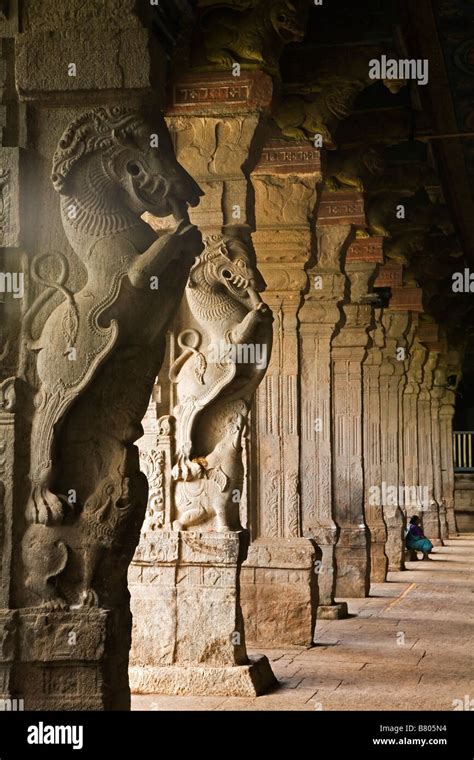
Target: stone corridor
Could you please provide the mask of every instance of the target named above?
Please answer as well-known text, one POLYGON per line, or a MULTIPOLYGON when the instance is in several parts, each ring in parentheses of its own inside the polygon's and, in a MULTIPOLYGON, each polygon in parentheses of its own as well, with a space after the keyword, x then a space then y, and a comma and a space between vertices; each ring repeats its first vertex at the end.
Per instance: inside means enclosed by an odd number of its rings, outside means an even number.
POLYGON ((149 695, 132 697, 132 710, 290 710, 294 711, 333 710, 379 710, 382 702, 385 710, 441 710, 466 709, 467 702, 474 699, 474 677, 467 660, 474 648, 474 534, 464 534, 446 541, 446 546, 435 548, 431 562, 407 562, 407 571, 389 574, 387 583, 372 584, 370 597, 348 600, 350 618, 317 623, 314 649, 297 647, 265 650, 281 688, 272 693, 255 699, 234 697, 189 697, 149 695))
POLYGON ((471 629, 474 550, 474 82, 473 0, 326 0, 54 0, 0 0, 0 654, 0 704, 24 704, 26 711, 130 711, 155 710, 335 710, 444 709, 474 705, 471 629), (429 562, 405 562, 406 542, 435 551, 429 562))

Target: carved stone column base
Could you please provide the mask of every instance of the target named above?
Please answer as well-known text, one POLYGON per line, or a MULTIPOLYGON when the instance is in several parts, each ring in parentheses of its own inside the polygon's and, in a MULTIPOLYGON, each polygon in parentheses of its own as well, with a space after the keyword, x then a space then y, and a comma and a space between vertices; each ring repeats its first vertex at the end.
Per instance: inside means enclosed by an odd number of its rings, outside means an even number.
POLYGON ((317 577, 315 573, 315 547, 310 540, 303 538, 286 539, 259 539, 250 546, 248 556, 242 568, 241 583, 242 604, 247 642, 254 646, 311 645, 313 639, 317 604, 317 577))
POLYGON ((317 608, 317 620, 328 620, 343 619, 349 616, 348 607, 346 601, 341 603, 335 603, 331 605, 319 605, 317 608))
POLYGON ((128 684, 128 653, 131 623, 129 610, 114 611, 92 608, 49 612, 42 608, 27 608, 14 611, 0 611, 0 640, 3 644, 0 654, 0 698, 23 698, 25 710, 130 710, 130 694, 128 684))
POLYGON ((370 585, 369 538, 367 529, 365 527, 358 529, 341 527, 338 543, 335 550, 337 573, 335 596, 339 598, 355 598, 368 596, 370 585))
POLYGON ((386 579, 388 566, 387 557, 385 551, 385 547, 387 540, 387 530, 385 525, 379 525, 375 527, 371 526, 370 531, 371 542, 370 545, 371 567, 370 576, 372 583, 383 583, 386 579))
POLYGON ((405 569, 404 559, 405 553, 405 525, 406 519, 400 507, 384 506, 383 511, 387 532, 387 538, 385 546, 385 553, 388 559, 388 572, 397 572, 405 569))
POLYGON ((439 506, 432 503, 422 514, 423 529, 424 533, 434 546, 443 546, 444 544, 442 539, 440 536, 440 523, 439 506))
POLYGON ((226 533, 160 530, 149 533, 137 551, 129 575, 134 621, 131 655, 131 689, 142 693, 240 695, 254 695, 276 684, 268 661, 259 659, 252 663, 247 657, 239 587, 240 566, 247 553, 248 535, 245 530, 226 533))
POLYGON ((249 658, 249 664, 228 667, 198 666, 186 666, 176 665, 160 667, 131 667, 130 672, 130 685, 133 693, 146 694, 156 694, 206 696, 232 696, 253 697, 258 696, 273 688, 277 687, 278 683, 272 671, 267 657, 260 655, 249 658))

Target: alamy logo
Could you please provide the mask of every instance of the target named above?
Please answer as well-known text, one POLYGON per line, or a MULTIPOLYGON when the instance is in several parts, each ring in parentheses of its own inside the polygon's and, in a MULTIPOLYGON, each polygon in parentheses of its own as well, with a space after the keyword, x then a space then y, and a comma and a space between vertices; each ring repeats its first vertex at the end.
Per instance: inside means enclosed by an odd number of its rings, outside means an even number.
POLYGON ((474 699, 470 699, 470 695, 465 695, 463 699, 454 699, 452 702, 454 712, 455 711, 474 711, 474 699))
POLYGON ((371 59, 369 62, 369 77, 374 80, 415 80, 420 85, 427 85, 429 76, 429 63, 428 59, 394 59, 382 54, 381 59, 371 59))
POLYGON ((225 360, 230 360, 236 364, 253 364, 259 369, 265 369, 267 366, 267 344, 248 344, 244 343, 240 344, 228 343, 221 341, 209 345, 209 352, 206 357, 210 363, 218 364, 225 360))
POLYGON ((369 497, 368 501, 371 506, 404 506, 428 508, 431 502, 428 486, 407 486, 387 485, 384 481, 381 486, 377 485, 370 486, 369 491, 369 497))
POLYGON ((457 272, 453 273, 452 278, 452 291, 455 293, 474 293, 474 273, 471 273, 469 269, 465 268, 463 272, 457 272))
POLYGON ((28 744, 37 745, 72 745, 74 750, 79 750, 83 748, 83 726, 59 725, 45 725, 42 721, 35 725, 30 725, 28 728, 27 740, 28 744))
POLYGON ((24 274, 16 272, 0 272, 0 293, 12 293, 14 298, 22 298, 24 294, 24 274))
POLYGON ((0 699, 0 712, 9 711, 24 711, 24 699, 9 698, 4 699, 0 699))

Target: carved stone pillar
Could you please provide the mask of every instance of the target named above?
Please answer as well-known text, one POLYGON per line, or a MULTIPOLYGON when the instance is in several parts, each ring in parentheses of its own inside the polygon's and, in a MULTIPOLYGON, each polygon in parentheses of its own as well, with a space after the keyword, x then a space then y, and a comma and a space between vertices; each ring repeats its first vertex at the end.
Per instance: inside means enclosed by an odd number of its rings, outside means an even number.
POLYGON ((333 504, 332 489, 333 479, 332 464, 333 452, 331 396, 331 342, 342 319, 341 305, 345 296, 346 277, 341 268, 351 231, 351 224, 333 224, 324 213, 317 218, 317 260, 315 266, 308 270, 309 286, 299 315, 301 343, 301 393, 302 415, 301 450, 301 503, 304 534, 313 538, 318 548, 317 564, 318 598, 317 617, 332 619, 347 616, 347 603, 336 604, 334 599, 335 583, 335 564, 334 551, 337 538, 337 526, 333 518, 333 504))
POLYGON ((440 487, 436 488, 435 475, 435 466, 439 466, 438 474, 440 477, 439 450, 439 436, 434 436, 432 414, 432 394, 435 370, 439 359, 439 353, 430 349, 430 344, 428 344, 428 352, 423 369, 423 375, 418 402, 418 433, 419 455, 419 485, 422 493, 423 525, 425 533, 435 546, 442 544, 439 514, 439 505, 436 499, 436 490, 440 492, 440 487))
POLYGON ((300 396, 298 380, 301 366, 298 330, 298 316, 307 282, 304 268, 310 257, 312 241, 311 219, 316 200, 316 184, 320 176, 319 153, 309 145, 276 141, 266 145, 259 163, 252 174, 255 198, 256 231, 252 236, 259 268, 267 283, 265 299, 274 313, 274 336, 272 358, 265 378, 257 392, 252 415, 253 421, 251 448, 251 484, 249 502, 253 507, 254 518, 250 524, 252 541, 242 577, 242 599, 249 640, 268 644, 310 644, 313 638, 316 606, 316 577, 314 571, 314 547, 311 541, 302 537, 302 519, 300 497, 300 396))
POLYGON ((454 470, 453 447, 453 421, 455 410, 455 404, 456 398, 454 390, 444 387, 440 400, 439 421, 440 419, 440 444, 441 464, 442 496, 446 511, 446 517, 448 525, 448 535, 453 536, 457 535, 457 527, 454 508, 454 470))
POLYGON ((0 639, 2 643, 0 647, 0 699, 7 699, 16 696, 14 679, 15 641, 17 634, 17 613, 12 609, 11 594, 13 577, 12 554, 13 545, 12 536, 14 502, 16 501, 18 488, 14 480, 15 470, 14 454, 17 449, 18 429, 18 416, 16 412, 17 401, 15 385, 18 381, 14 378, 9 378, 0 383, 0 554, 1 558, 0 569, 0 639))
POLYGON ((370 343, 369 331, 374 329, 374 312, 369 295, 378 264, 383 261, 380 239, 356 238, 348 252, 345 268, 350 287, 350 300, 343 305, 345 321, 332 343, 334 455, 333 463, 334 493, 334 512, 336 521, 341 530, 336 548, 336 597, 360 597, 368 594, 370 585, 370 539, 364 513, 363 386, 363 366, 370 343))
POLYGON ((407 348, 407 334, 410 322, 410 314, 406 312, 395 312, 385 309, 382 318, 385 331, 380 383, 381 441, 382 485, 382 505, 387 534, 385 553, 388 559, 388 571, 397 571, 404 568, 404 556, 405 552, 404 535, 405 515, 399 499, 399 488, 403 483, 403 461, 400 456, 399 440, 403 437, 403 427, 400 412, 400 397, 403 393, 406 381, 407 348))
MULTIPOLYGON (((134 445, 162 357, 162 344, 167 325, 180 300, 193 258, 202 250, 201 235, 187 220, 187 203, 198 204, 200 189, 176 162, 170 138, 158 108, 162 93, 152 86, 152 79, 163 81, 159 46, 134 10, 134 1, 102 5, 75 0, 54 9, 43 3, 21 4, 20 33, 15 41, 15 76, 21 111, 27 110, 26 128, 21 137, 25 150, 20 182, 24 214, 28 220, 21 237, 31 265, 28 309, 23 320, 21 367, 24 397, 18 411, 22 455, 16 456, 14 525, 5 525, 13 540, 14 571, 10 582, 11 598, 1 600, 16 612, 2 611, 17 629, 6 632, 0 659, 14 660, 11 684, 28 709, 129 709, 128 670, 131 624, 126 574, 136 546, 147 501, 147 483, 139 468, 138 450, 134 445), (144 212, 175 217, 177 225, 171 234, 160 239, 141 218, 144 212), (153 288, 150 280, 160 278, 160 289, 153 288)), ((5 501, 8 513, 12 490, 8 487, 5 501)), ((9 563, 8 540, 3 562, 9 563)))
POLYGON ((130 575, 134 625, 131 658, 131 686, 137 692, 237 695, 255 696, 276 683, 266 657, 247 658, 241 602, 241 566, 248 551, 248 534, 240 522, 255 507, 246 496, 244 464, 247 458, 247 421, 252 395, 266 371, 271 352, 271 313, 258 295, 265 285, 256 269, 249 235, 253 220, 249 181, 244 168, 255 164, 254 137, 262 115, 270 105, 272 93, 271 78, 255 70, 236 79, 229 73, 189 73, 174 83, 167 117, 180 161, 202 185, 206 194, 201 207, 190 213, 204 234, 205 250, 192 269, 181 308, 170 330, 165 361, 156 385, 157 393, 151 408, 159 418, 150 427, 170 426, 167 448, 162 434, 143 439, 141 449, 144 468, 152 471, 158 486, 159 519, 155 519, 153 502, 149 501, 146 522, 130 575), (171 389, 166 393, 160 392, 171 381, 171 389))
POLYGON ((422 498, 423 494, 420 490, 420 441, 419 437, 420 425, 419 413, 420 414, 419 398, 423 376, 423 369, 427 356, 427 349, 420 344, 415 336, 410 352, 407 380, 403 395, 403 426, 404 432, 403 443, 404 465, 404 510, 407 517, 411 514, 422 514, 423 510, 422 498))
POLYGON ((443 465, 441 449, 442 442, 441 421, 441 404, 446 388, 446 361, 447 345, 446 341, 438 341, 438 325, 432 324, 435 339, 428 344, 432 352, 437 353, 437 359, 434 369, 430 394, 431 400, 432 459, 433 463, 433 491, 434 499, 438 507, 439 529, 441 542, 449 537, 449 527, 447 517, 447 509, 443 491, 443 477, 442 473, 443 465))
POLYGON ((382 462, 381 391, 382 349, 384 345, 384 329, 381 319, 381 309, 375 309, 375 327, 372 333, 372 345, 363 364, 363 406, 364 412, 363 423, 364 467, 364 509, 365 517, 370 533, 370 582, 384 582, 387 571, 387 558, 385 552, 385 546, 387 538, 387 529, 384 521, 383 506, 381 495, 383 491, 382 462))

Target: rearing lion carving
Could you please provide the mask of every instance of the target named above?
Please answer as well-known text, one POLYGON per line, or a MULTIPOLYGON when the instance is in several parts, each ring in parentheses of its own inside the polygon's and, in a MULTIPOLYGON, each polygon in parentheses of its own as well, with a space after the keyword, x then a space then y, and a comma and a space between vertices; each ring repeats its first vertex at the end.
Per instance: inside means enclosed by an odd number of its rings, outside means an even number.
POLYGON ((239 504, 243 486, 244 469, 241 444, 252 396, 266 371, 270 357, 272 338, 272 312, 258 294, 265 286, 263 279, 251 262, 247 246, 240 239, 216 235, 205 239, 205 249, 192 268, 186 290, 186 300, 191 314, 190 327, 178 334, 178 343, 183 350, 171 367, 170 378, 176 385, 178 403, 174 411, 176 419, 176 461, 172 474, 175 481, 174 496, 176 514, 175 529, 184 529, 199 525, 211 530, 236 530, 240 529, 239 504))
MULTIPOLYGON (((139 113, 120 107, 94 109, 74 121, 63 134, 53 160, 52 183, 61 196, 61 218, 69 242, 87 270, 87 283, 78 293, 72 293, 61 283, 59 288, 66 298, 49 316, 39 338, 30 345, 37 354, 38 391, 31 438, 31 492, 27 509, 28 528, 23 541, 26 583, 42 601, 62 597, 69 601, 97 602, 97 594, 92 591, 93 577, 104 548, 111 548, 123 541, 131 545, 120 551, 129 557, 146 503, 146 481, 139 471, 137 449, 132 444, 140 435, 141 422, 163 354, 165 331, 179 304, 193 259, 202 249, 201 235, 188 219, 186 205, 197 205, 202 191, 177 162, 163 118, 154 119, 152 128, 139 113), (140 217, 145 211, 157 216, 174 215, 178 224, 173 232, 159 237, 140 217), (29 551, 37 543, 48 544, 41 561, 29 551)), ((27 315, 26 328, 48 296, 43 293, 27 315)))

